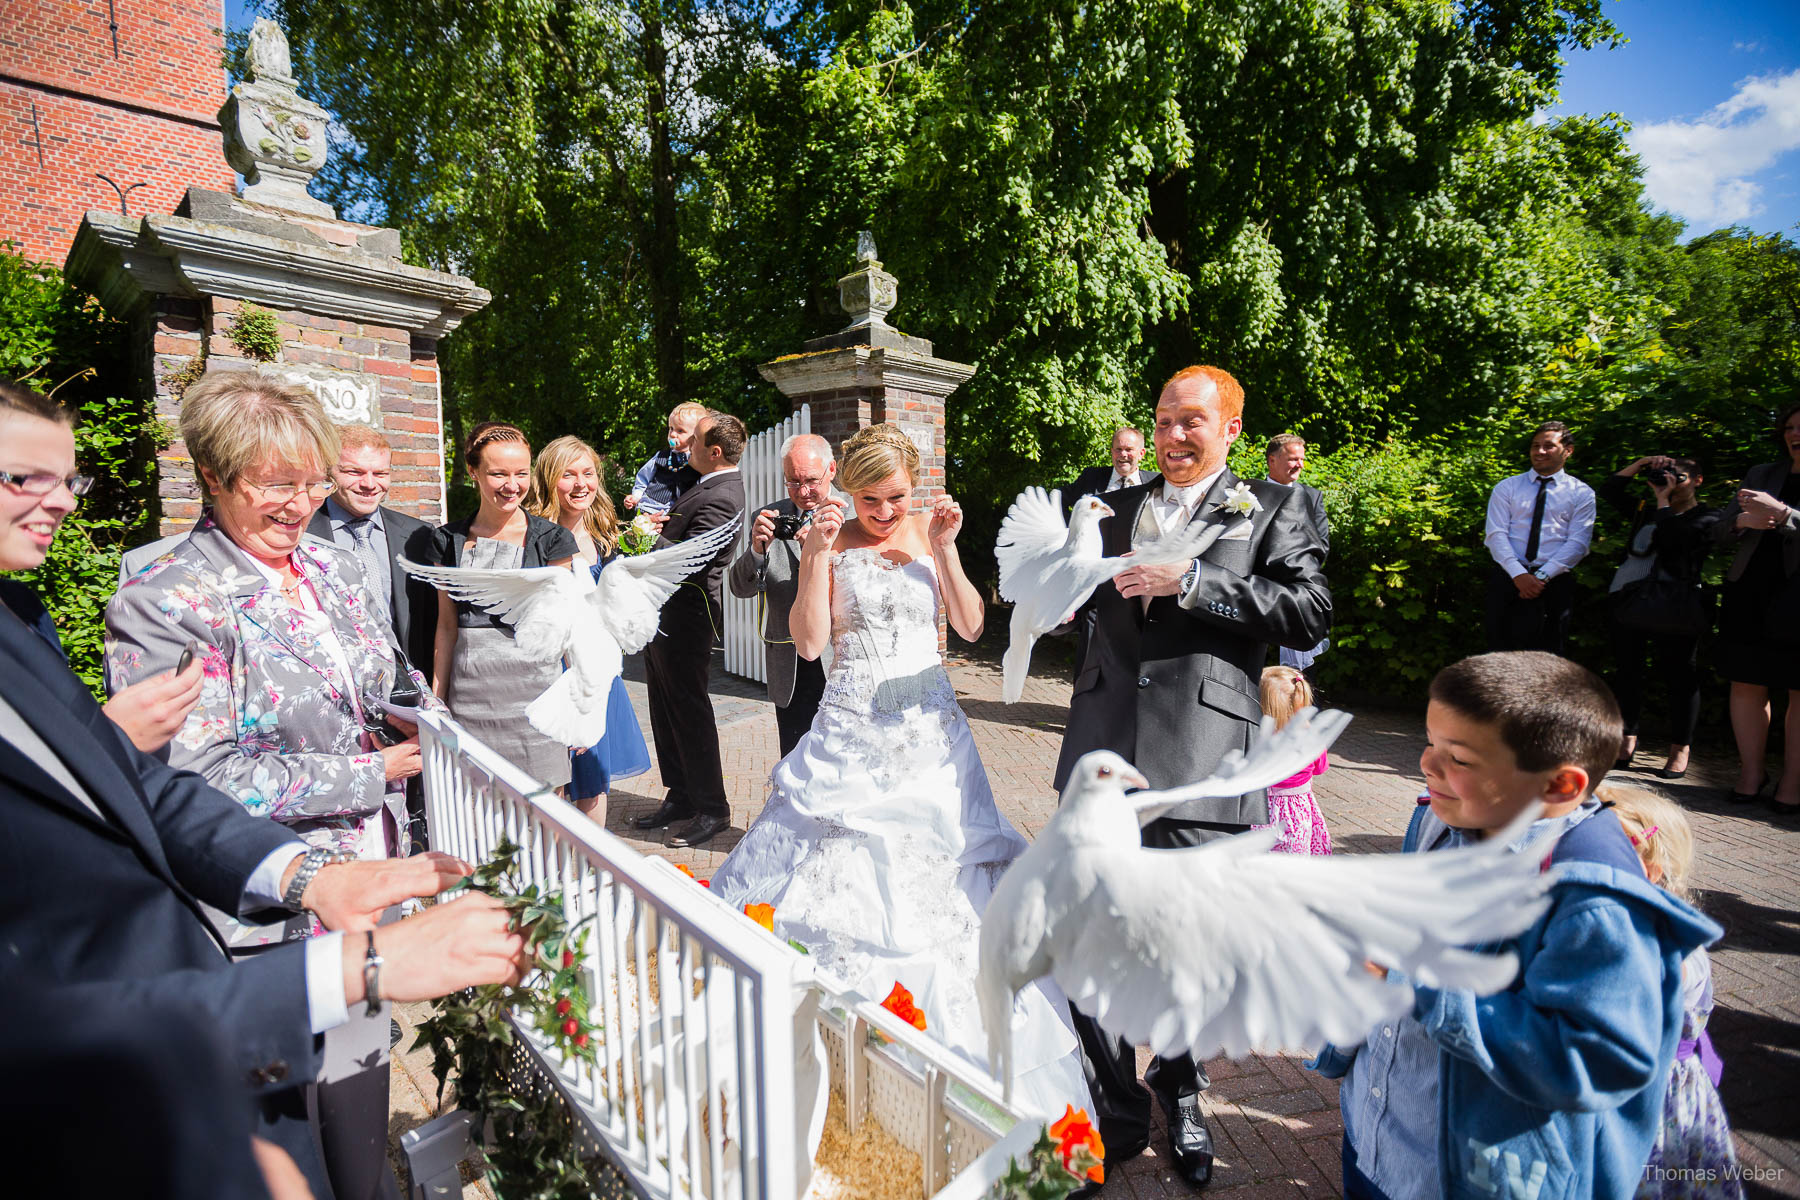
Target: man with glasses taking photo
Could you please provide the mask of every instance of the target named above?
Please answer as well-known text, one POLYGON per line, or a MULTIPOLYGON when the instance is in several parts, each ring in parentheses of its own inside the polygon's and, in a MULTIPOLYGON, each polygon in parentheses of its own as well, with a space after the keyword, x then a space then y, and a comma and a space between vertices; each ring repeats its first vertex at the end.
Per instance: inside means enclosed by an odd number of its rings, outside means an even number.
POLYGON ((811 727, 823 692, 825 677, 820 661, 798 658, 787 623, 797 590, 800 533, 823 504, 840 502, 831 495, 836 466, 829 442, 815 434, 797 434, 783 443, 781 461, 788 497, 758 512, 752 525, 750 546, 731 565, 727 581, 732 593, 741 598, 762 597, 761 634, 764 643, 767 687, 770 700, 775 704, 781 754, 784 758, 811 727))

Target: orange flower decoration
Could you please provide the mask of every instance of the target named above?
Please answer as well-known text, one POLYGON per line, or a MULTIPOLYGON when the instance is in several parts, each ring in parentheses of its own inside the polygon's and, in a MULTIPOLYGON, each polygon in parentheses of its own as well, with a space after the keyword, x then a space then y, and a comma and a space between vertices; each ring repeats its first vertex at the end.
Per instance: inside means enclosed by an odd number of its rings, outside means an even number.
POLYGON ((915 1005, 913 995, 900 983, 896 981, 888 997, 881 1003, 882 1007, 921 1031, 926 1030, 926 1017, 915 1005))
POLYGON ((1049 1132, 1057 1142, 1057 1151, 1065 1168, 1078 1177, 1083 1176, 1096 1183, 1104 1182, 1104 1148, 1101 1138, 1085 1110, 1066 1105, 1065 1115, 1050 1127, 1049 1132))
POLYGON ((676 870, 691 879, 698 879, 694 871, 689 867, 683 864, 674 864, 676 870))
POLYGON ((775 908, 771 905, 762 903, 745 905, 744 911, 751 919, 772 933, 774 929, 775 908))

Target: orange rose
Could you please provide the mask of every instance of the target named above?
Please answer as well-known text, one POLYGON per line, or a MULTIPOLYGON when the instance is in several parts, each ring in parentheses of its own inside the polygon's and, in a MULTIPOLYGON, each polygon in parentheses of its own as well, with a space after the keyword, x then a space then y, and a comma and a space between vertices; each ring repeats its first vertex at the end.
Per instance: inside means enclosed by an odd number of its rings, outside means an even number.
POLYGON ((676 870, 691 879, 698 879, 694 871, 689 867, 683 864, 674 864, 676 870))
POLYGON ((1065 1168, 1075 1175, 1085 1177, 1097 1183, 1104 1182, 1104 1146, 1085 1109, 1077 1110, 1067 1104, 1064 1116, 1050 1127, 1049 1132, 1057 1142, 1057 1151, 1065 1168))
POLYGON ((771 905, 762 903, 745 905, 744 911, 751 919, 772 933, 774 929, 775 908, 771 905))
POLYGON ((912 994, 900 983, 896 981, 888 997, 881 1003, 882 1007, 921 1031, 926 1030, 926 1017, 915 1005, 912 994))

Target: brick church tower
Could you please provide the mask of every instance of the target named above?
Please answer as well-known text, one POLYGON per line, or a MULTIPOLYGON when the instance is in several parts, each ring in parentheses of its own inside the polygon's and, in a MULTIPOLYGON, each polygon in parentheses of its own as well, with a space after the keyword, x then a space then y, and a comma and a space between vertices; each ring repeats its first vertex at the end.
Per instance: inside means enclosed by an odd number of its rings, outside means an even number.
POLYGON ((130 214, 171 214, 191 185, 231 192, 235 176, 219 154, 221 132, 217 115, 226 95, 227 78, 222 63, 223 0, 0 0, 0 238, 16 241, 27 257, 61 264, 87 209, 120 210, 120 188, 130 214))

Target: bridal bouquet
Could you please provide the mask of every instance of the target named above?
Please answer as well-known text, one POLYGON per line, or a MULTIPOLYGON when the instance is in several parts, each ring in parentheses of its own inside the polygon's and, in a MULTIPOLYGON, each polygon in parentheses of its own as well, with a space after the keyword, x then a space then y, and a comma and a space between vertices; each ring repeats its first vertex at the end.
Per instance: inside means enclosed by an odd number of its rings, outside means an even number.
POLYGON ((618 544, 619 551, 625 555, 634 556, 646 553, 653 549, 658 537, 658 527, 652 520, 649 514, 640 514, 629 523, 621 528, 618 544))

